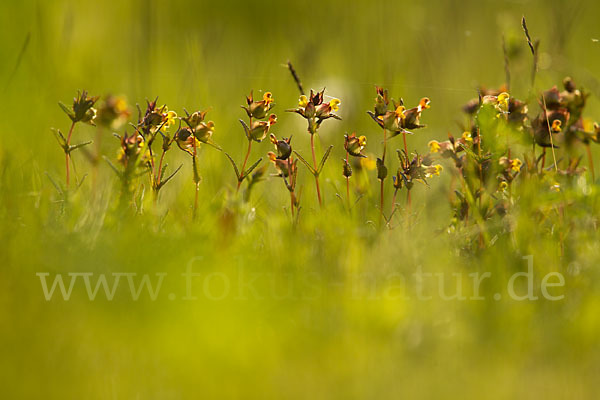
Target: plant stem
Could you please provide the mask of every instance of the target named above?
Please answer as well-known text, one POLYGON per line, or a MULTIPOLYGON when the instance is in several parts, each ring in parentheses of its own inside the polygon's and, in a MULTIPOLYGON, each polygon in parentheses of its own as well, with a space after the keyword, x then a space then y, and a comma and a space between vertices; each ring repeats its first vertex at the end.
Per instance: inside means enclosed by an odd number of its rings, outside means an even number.
POLYGON ((65 152, 66 175, 66 185, 67 189, 68 189, 70 181, 70 164, 69 166, 70 158, 70 154, 69 150, 72 134, 76 123, 72 122, 70 129, 68 134, 66 143, 67 149, 65 152))
POLYGON ((294 183, 293 183, 291 175, 292 167, 291 159, 289 157, 287 160, 287 164, 288 176, 290 177, 290 181, 289 185, 286 181, 284 177, 284 182, 290 193, 290 207, 292 218, 292 222, 294 219, 295 197, 294 190, 294 183))
POLYGON ((166 151, 164 149, 163 151, 160 158, 158 172, 157 170, 156 185, 158 186, 160 184, 162 176, 162 167, 166 151))
POLYGON ((198 203, 198 198, 200 179, 197 169, 196 157, 197 153, 196 146, 196 142, 194 139, 193 146, 193 150, 192 161, 194 178, 195 188, 195 197, 193 211, 193 220, 195 220, 196 219, 198 203))
POLYGON ((545 167, 546 153, 546 149, 544 146, 543 150, 542 159, 541 171, 542 173, 545 167))
MULTIPOLYGON (((380 179, 380 226, 381 224, 383 219, 384 211, 384 179, 380 179)), ((385 166, 385 162, 387 143, 387 131, 384 127, 383 132, 384 136, 383 147, 382 161, 382 165, 385 166)))
MULTIPOLYGON (((406 137, 406 133, 407 132, 403 131, 403 137, 404 149, 407 160, 408 163, 408 154, 406 137)), ((409 210, 410 210, 411 204, 411 194, 410 190, 407 190, 407 202, 409 210)))
MULTIPOLYGON (((317 171, 317 165, 315 153, 314 138, 315 134, 311 134, 311 146, 312 156, 313 160, 314 170, 317 171)), ((315 178, 316 188, 319 204, 321 207, 323 206, 318 177, 318 173, 314 173, 315 178)))
MULTIPOLYGON (((478 212, 480 216, 482 213, 482 206, 483 186, 484 182, 483 181, 483 173, 481 159, 481 144, 482 140, 481 133, 480 129, 478 127, 478 155, 479 159, 478 163, 479 177, 480 183, 479 188, 478 205, 479 209, 478 212)), ((483 243, 483 238, 482 225, 479 232, 479 244, 480 248, 484 247, 483 243)), ((510 153, 509 156, 510 159, 510 153)))
MULTIPOLYGON (((347 201, 348 211, 350 212, 351 207, 350 204, 350 189, 349 178, 350 177, 346 176, 346 183, 347 201)), ((349 154, 350 153, 346 152, 346 164, 349 165, 349 154)))
MULTIPOLYGON (((242 165, 241 168, 241 174, 244 174, 245 168, 246 165, 251 151, 252 141, 250 138, 249 140, 247 152, 242 165)), ((242 182, 242 180, 238 180, 238 182, 236 192, 239 192, 240 187, 242 182)))
POLYGON ((294 197, 293 192, 290 192, 290 203, 291 209, 290 207, 292 218, 294 217, 294 197))
POLYGON ((198 204, 199 185, 199 182, 198 182, 196 183, 195 184, 195 195, 193 211, 193 220, 196 220, 198 204))
POLYGON ((591 151, 590 145, 588 142, 586 145, 587 154, 589 162, 590 170, 592 178, 592 181, 595 182, 595 175, 594 168, 593 159, 591 151))
POLYGON ((553 159, 555 172, 558 172, 558 169, 556 157, 553 143, 552 130, 549 121, 548 117, 548 113, 546 103, 545 96, 542 96, 543 104, 543 109, 547 124, 549 135, 550 141, 550 145, 552 152, 553 159))

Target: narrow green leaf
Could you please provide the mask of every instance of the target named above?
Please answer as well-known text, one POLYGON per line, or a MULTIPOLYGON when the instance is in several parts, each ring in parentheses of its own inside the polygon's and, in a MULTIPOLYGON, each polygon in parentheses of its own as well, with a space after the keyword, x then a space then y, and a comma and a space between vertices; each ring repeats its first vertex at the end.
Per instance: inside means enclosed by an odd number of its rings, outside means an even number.
POLYGON ((63 111, 68 115, 70 119, 74 121, 75 119, 75 115, 73 111, 63 103, 59 101, 58 104, 63 111))
POLYGON ((112 163, 108 157, 104 156, 103 157, 103 158, 108 164, 118 177, 122 179, 123 177, 123 173, 112 163))
POLYGON ((60 147, 64 150, 65 150, 66 146, 66 139, 62 133, 59 129, 51 128, 52 131, 60 147))
POLYGON ((315 175, 317 174, 313 167, 296 151, 294 149, 294 153, 300 160, 309 170, 313 175, 315 175))
POLYGON ((64 195, 64 191, 60 185, 56 182, 48 172, 45 172, 45 174, 48 178, 57 191, 61 196, 64 195))
POLYGON ((160 182, 157 187, 159 191, 169 180, 170 180, 178 173, 181 168, 182 168, 183 164, 181 164, 176 170, 165 179, 160 182))
POLYGON ((321 173, 325 163, 329 157, 332 150, 334 146, 332 145, 331 144, 324 154, 318 167, 317 171, 317 175, 319 175, 321 173))
POLYGON ((244 180, 260 163, 262 160, 262 158, 260 158, 260 159, 247 169, 240 178, 240 180, 244 180))
POLYGON ((67 152, 70 153, 73 151, 88 145, 93 143, 93 141, 86 141, 88 142, 80 143, 75 145, 71 145, 68 149, 67 152))
POLYGON ((249 141, 250 140, 251 140, 250 132, 250 128, 248 126, 244 121, 240 119, 239 121, 242 125, 246 135, 249 141))
POLYGON ((226 152, 224 152, 224 153, 230 161, 234 169, 236 176, 239 182, 240 179, 241 181, 239 170, 235 162, 230 155, 226 152))

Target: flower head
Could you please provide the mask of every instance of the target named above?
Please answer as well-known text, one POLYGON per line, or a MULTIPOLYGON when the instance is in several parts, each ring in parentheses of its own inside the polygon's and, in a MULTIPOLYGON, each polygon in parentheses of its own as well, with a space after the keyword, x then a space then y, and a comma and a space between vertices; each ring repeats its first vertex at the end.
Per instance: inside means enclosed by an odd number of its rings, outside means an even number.
POLYGON ((552 133, 560 133, 562 129, 562 124, 561 120, 557 119, 556 119, 552 122, 551 129, 552 133))
POLYGON ((212 136, 214 132, 215 125, 213 121, 205 121, 207 111, 197 111, 181 119, 188 125, 191 130, 194 136, 200 141, 204 143, 213 144, 212 140, 212 136))
POLYGON ((426 97, 425 97, 421 99, 418 106, 419 107, 421 111, 425 109, 429 109, 430 107, 430 99, 426 97))
MULTIPOLYGON (((268 155, 269 159, 273 164, 278 172, 278 176, 285 178, 295 177, 297 173, 297 161, 293 161, 291 157, 285 160, 281 159, 273 152, 269 152, 268 155)), ((292 182, 288 183, 295 186, 295 179, 292 179, 292 182)), ((288 191, 290 188, 288 186, 288 191)))
POLYGON ((124 97, 118 96, 112 96, 108 95, 104 100, 98 109, 95 121, 98 125, 112 129, 117 129, 127 122, 131 112, 129 111, 124 97))
POLYGON ((299 97, 298 108, 286 110, 287 111, 296 113, 308 120, 308 132, 314 135, 323 121, 330 118, 341 120, 339 116, 333 113, 339 110, 340 100, 336 98, 334 98, 328 102, 324 102, 324 89, 319 92, 314 92, 311 90, 309 97, 302 95, 299 97))
POLYGON ((506 92, 501 92, 503 93, 499 94, 497 98, 498 102, 498 106, 500 110, 504 111, 508 111, 510 95, 506 92))
POLYGON ((380 87, 376 86, 377 95, 375 99, 374 116, 377 117, 384 115, 388 110, 389 102, 388 91, 380 87))
POLYGON ((471 132, 467 131, 463 132, 463 133, 461 137, 464 141, 468 143, 472 143, 473 142, 473 138, 471 132))
POLYGON ((273 101, 274 101, 272 93, 267 91, 265 92, 261 101, 254 101, 253 92, 246 98, 247 106, 242 106, 248 115, 249 118, 253 118, 262 119, 266 117, 268 112, 274 105, 273 101))
POLYGON ((439 142, 434 140, 433 140, 428 143, 428 145, 430 153, 437 153, 440 151, 441 147, 439 142))
POLYGON ((329 103, 331 110, 337 112, 339 109, 339 104, 341 103, 339 99, 335 98, 333 98, 329 103))
POLYGON ((301 95, 299 99, 299 107, 304 108, 308 105, 308 99, 305 95, 301 95))
POLYGON ((87 123, 91 125, 95 125, 94 120, 96 117, 96 109, 93 108, 99 97, 89 97, 87 91, 83 90, 82 92, 78 92, 78 96, 74 98, 72 107, 70 108, 60 102, 58 103, 61 108, 69 117, 74 123, 81 122, 87 123))
POLYGON ((192 129, 188 127, 184 127, 179 129, 175 135, 175 141, 180 149, 186 152, 191 155, 195 155, 195 150, 200 147, 200 141, 196 137, 192 129))
MULTIPOLYGON (((523 164, 521 160, 517 158, 513 159, 509 159, 508 157, 502 157, 499 159, 499 163, 503 168, 504 166, 506 173, 511 172, 515 174, 519 172, 523 164)), ((511 174, 505 174, 507 179, 512 180, 512 176, 508 176, 511 174)))
POLYGON ((349 154, 355 157, 367 157, 361 153, 366 145, 367 140, 365 136, 361 136, 357 137, 355 133, 350 134, 352 135, 345 135, 344 138, 345 138, 344 147, 349 154))
POLYGON ((513 172, 519 172, 521 168, 522 164, 522 161, 519 159, 512 159, 510 163, 510 167, 513 172))
POLYGON ((244 125, 246 132, 248 138, 257 142, 260 142, 265 139, 268 133, 271 126, 277 122, 277 116, 272 113, 266 121, 257 120, 252 122, 252 124, 248 127, 244 125))
POLYGON ((425 178, 429 178, 433 176, 439 176, 441 171, 443 171, 443 166, 439 164, 434 164, 436 165, 426 166, 425 169, 425 178))
POLYGON ((126 166, 135 161, 141 156, 145 158, 149 157, 148 151, 143 155, 141 154, 144 147, 144 139, 142 135, 133 133, 130 137, 125 133, 121 138, 121 145, 119 150, 118 159, 122 164, 126 166))
POLYGON ((283 138, 283 140, 278 140, 274 134, 270 134, 270 141, 275 145, 277 152, 276 158, 280 160, 287 160, 290 156, 292 152, 292 148, 290 143, 292 138, 283 138))

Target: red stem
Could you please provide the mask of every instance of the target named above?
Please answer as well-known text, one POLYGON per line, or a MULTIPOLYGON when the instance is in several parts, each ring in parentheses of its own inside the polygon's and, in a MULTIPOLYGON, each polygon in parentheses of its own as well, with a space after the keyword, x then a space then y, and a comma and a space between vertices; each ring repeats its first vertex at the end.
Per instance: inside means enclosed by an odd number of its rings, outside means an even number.
MULTIPOLYGON (((292 191, 290 191, 290 202, 292 219, 293 221, 294 215, 294 209, 295 199, 294 192, 292 191)), ((292 166, 290 158, 288 158, 287 163, 288 175, 290 178, 291 180, 291 166, 292 166)), ((293 187, 292 184, 293 183, 290 183, 290 187, 293 187)))
MULTIPOLYGON (((250 138, 247 152, 241 168, 241 173, 244 174, 246 165, 251 151, 252 140, 250 138)), ((238 180, 237 189, 235 190, 239 192, 239 191, 242 181, 243 180, 238 180)))
MULTIPOLYGON (((349 212, 351 208, 350 205, 350 189, 349 178, 350 177, 346 176, 346 182, 347 196, 348 210, 349 212)), ((349 165, 349 154, 350 153, 346 152, 346 164, 349 165)))
MULTIPOLYGON (((322 204, 322 199, 320 189, 318 175, 319 174, 315 173, 315 177, 316 187, 319 204, 322 208, 323 202, 322 204)), ((317 166, 315 153, 314 140, 314 134, 311 134, 311 146, 313 162, 315 171, 317 170, 317 166)))
POLYGON ((163 149, 159 163, 159 168, 157 173, 156 184, 156 185, 160 184, 160 183, 162 176, 162 168, 164 157, 166 152, 163 149))
POLYGON ((587 154, 589 162, 590 170, 592 178, 592 181, 595 182, 595 175, 594 168, 593 159, 589 143, 586 146, 587 150, 587 154))
POLYGON ((70 143, 75 124, 75 122, 72 122, 67 138, 66 144, 67 148, 67 152, 65 153, 66 163, 66 185, 67 189, 68 189, 70 181, 70 168, 69 164, 70 160, 70 153, 68 150, 69 146, 70 148, 70 143))
MULTIPOLYGON (((380 225, 381 225, 384 213, 384 179, 380 179, 380 225)), ((384 127, 383 132, 384 136, 382 160, 382 165, 386 166, 385 165, 385 161, 387 144, 387 131, 384 127)))

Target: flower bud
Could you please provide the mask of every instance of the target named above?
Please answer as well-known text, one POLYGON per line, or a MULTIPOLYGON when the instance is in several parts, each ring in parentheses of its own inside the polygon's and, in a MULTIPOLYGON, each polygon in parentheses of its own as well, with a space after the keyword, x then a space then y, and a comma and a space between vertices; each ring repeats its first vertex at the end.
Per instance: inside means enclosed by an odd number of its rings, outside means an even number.
POLYGON ((351 177, 353 172, 351 167, 349 163, 344 159, 343 160, 343 169, 342 174, 347 178, 351 177))

